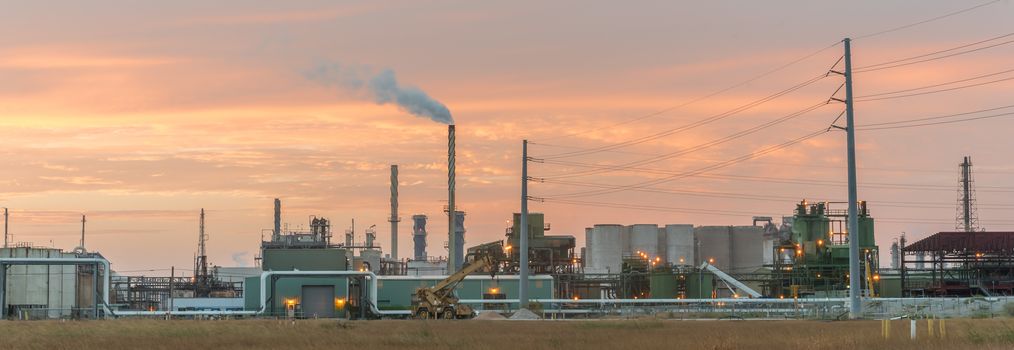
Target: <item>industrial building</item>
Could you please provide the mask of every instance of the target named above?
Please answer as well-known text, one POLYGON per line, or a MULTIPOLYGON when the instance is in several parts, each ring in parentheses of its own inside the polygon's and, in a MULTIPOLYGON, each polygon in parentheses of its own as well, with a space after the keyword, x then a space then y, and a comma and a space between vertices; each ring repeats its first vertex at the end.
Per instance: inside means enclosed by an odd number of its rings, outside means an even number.
POLYGON ((6 248, 0 248, 0 283, 4 284, 0 302, 3 318, 26 319, 65 318, 97 318, 99 305, 103 303, 101 296, 107 286, 101 282, 109 273, 102 264, 97 264, 94 260, 106 260, 99 253, 86 253, 82 249, 75 252, 65 252, 59 249, 33 246, 29 243, 22 243, 6 248), (76 265, 71 261, 79 259, 81 263, 76 265))
POLYGON ((940 232, 918 241, 901 247, 900 283, 903 294, 911 297, 934 296, 1005 296, 1014 295, 1014 232, 970 231, 972 232, 940 232))

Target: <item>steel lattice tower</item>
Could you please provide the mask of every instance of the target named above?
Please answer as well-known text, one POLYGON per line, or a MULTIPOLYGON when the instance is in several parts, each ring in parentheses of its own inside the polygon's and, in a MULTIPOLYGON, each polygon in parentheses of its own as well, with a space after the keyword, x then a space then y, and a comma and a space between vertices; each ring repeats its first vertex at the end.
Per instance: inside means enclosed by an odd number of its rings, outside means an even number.
POLYGON ((978 220, 974 187, 974 183, 971 169, 972 167, 970 156, 966 156, 960 165, 961 173, 957 195, 957 208, 955 229, 966 232, 980 231, 978 220))

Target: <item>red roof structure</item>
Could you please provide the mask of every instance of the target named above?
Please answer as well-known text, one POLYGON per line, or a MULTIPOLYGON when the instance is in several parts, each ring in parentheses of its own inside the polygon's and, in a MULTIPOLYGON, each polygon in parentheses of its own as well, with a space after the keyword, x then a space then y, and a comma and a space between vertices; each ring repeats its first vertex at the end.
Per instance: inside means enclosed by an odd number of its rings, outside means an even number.
POLYGON ((913 243, 904 247, 902 251, 909 252, 957 252, 980 253, 986 254, 993 253, 1009 254, 1014 252, 1014 232, 940 232, 913 243))

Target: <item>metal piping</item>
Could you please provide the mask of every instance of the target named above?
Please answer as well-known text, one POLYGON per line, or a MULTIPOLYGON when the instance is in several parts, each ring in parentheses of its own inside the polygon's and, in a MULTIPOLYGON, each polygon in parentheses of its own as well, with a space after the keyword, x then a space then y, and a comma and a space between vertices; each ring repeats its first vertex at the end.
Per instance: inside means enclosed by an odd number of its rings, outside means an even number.
POLYGON ((6 301, 6 285, 7 265, 78 265, 101 264, 105 267, 103 286, 103 308, 107 315, 114 315, 109 308, 109 296, 111 280, 111 273, 110 264, 107 260, 98 258, 0 258, 0 307, 5 307, 6 301))

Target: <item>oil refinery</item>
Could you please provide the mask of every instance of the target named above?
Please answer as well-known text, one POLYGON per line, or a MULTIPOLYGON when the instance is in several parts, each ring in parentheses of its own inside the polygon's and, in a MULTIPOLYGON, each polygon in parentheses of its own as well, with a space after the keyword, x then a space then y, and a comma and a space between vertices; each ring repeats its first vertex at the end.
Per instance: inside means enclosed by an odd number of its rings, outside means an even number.
MULTIPOLYGON (((261 238, 256 267, 209 266, 206 253, 205 211, 198 212, 198 237, 193 270, 167 276, 128 275, 110 269, 110 262, 101 253, 85 249, 85 217, 81 217, 81 245, 70 252, 18 243, 0 250, 3 316, 8 319, 156 317, 267 317, 368 319, 389 318, 470 318, 486 311, 509 315, 522 309, 537 310, 538 318, 595 318, 618 314, 709 313, 815 318, 841 317, 840 311, 851 297, 850 244, 854 236, 860 250, 859 294, 865 306, 864 315, 903 313, 905 302, 974 300, 967 297, 1004 298, 1014 295, 1014 265, 1009 255, 1014 249, 1014 233, 986 231, 940 232, 913 243, 902 237, 890 248, 891 265, 883 266, 875 237, 875 203, 858 202, 858 229, 849 234, 847 202, 800 202, 786 206, 786 217, 752 216, 726 226, 701 226, 688 223, 632 224, 590 223, 584 231, 585 247, 577 247, 575 235, 553 234, 549 220, 543 213, 512 213, 502 239, 465 248, 465 211, 444 209, 456 228, 448 233, 447 256, 432 256, 426 214, 412 215, 412 230, 403 234, 414 247, 408 258, 397 258, 396 252, 383 250, 375 225, 357 230, 355 225, 335 238, 332 218, 311 216, 305 226, 285 224, 283 202, 274 199, 273 226, 261 238), (528 307, 521 306, 519 293, 527 287, 528 307), (522 277, 523 259, 527 260, 527 286, 522 277), (518 250, 525 244, 529 249, 526 257, 518 250)), ((398 166, 391 165, 390 244, 397 245, 399 220, 398 166)), ((448 192, 453 197, 453 127, 449 132, 450 178, 448 192)), ((969 308, 952 311, 959 315, 969 312, 969 308)))

